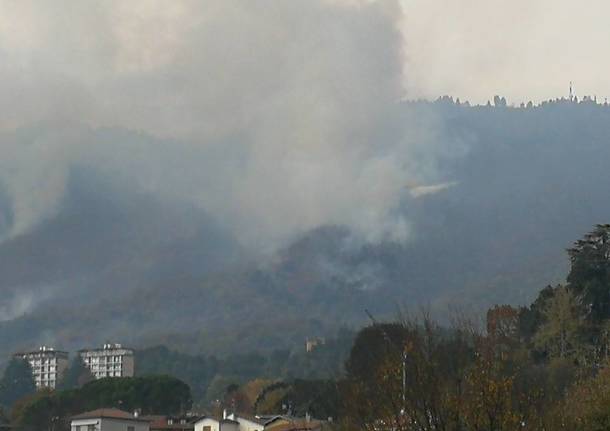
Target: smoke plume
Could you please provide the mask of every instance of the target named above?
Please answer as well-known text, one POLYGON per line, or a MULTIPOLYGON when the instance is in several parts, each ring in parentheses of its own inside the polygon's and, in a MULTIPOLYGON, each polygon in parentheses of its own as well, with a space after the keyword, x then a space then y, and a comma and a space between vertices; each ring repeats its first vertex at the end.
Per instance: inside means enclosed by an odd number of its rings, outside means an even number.
POLYGON ((202 207, 232 230, 245 245, 271 249, 296 235, 321 225, 345 225, 366 241, 403 240, 409 236, 409 222, 400 212, 405 200, 412 199, 405 185, 447 181, 438 174, 436 162, 446 151, 431 117, 411 118, 399 110, 409 72, 403 66, 402 9, 397 1, 261 0, 256 2, 232 0, 188 1, 126 1, 84 2, 72 0, 51 3, 27 1, 0 3, 0 110, 1 141, 0 180, 11 202, 12 223, 6 236, 18 236, 59 211, 71 165, 89 165, 124 183, 161 196, 182 199, 202 207))

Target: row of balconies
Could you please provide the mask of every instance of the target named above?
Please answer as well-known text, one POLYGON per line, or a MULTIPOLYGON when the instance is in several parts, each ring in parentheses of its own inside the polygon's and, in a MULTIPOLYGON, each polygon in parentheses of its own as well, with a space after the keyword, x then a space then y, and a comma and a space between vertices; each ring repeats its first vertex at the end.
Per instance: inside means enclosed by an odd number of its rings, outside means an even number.
POLYGON ((110 377, 122 377, 122 373, 119 371, 115 371, 117 372, 104 372, 94 373, 94 376, 97 378, 110 377))
POLYGON ((110 357, 103 356, 101 357, 90 357, 84 358, 85 362, 122 362, 123 358, 122 356, 118 356, 110 357))
POLYGON ((47 372, 54 372, 56 371, 56 367, 54 366, 41 366, 37 367, 32 367, 34 373, 47 372))
POLYGON ((57 363, 57 359, 53 358, 55 359, 50 359, 38 360, 40 359, 30 360, 29 362, 34 365, 56 365, 57 363))

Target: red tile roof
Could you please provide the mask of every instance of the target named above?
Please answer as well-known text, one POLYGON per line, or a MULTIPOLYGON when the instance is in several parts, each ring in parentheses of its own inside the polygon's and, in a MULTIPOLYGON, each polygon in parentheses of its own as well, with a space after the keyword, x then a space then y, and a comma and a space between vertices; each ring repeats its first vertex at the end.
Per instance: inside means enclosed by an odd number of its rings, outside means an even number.
POLYGON ((197 417, 187 418, 170 418, 173 419, 173 423, 169 425, 168 421, 170 417, 162 415, 150 415, 146 416, 142 416, 143 419, 147 419, 150 423, 150 430, 168 430, 172 431, 177 430, 193 430, 194 426, 193 421, 197 420, 197 417), (187 422, 185 423, 179 423, 183 419, 187 422))
POLYGON ((102 408, 82 413, 72 417, 71 419, 75 420, 82 419, 93 419, 100 418, 119 419, 130 420, 144 422, 149 422, 143 418, 139 418, 128 412, 124 411, 114 408, 102 408))
POLYGON ((320 430, 322 425, 321 421, 308 421, 302 420, 300 421, 294 421, 289 423, 281 424, 271 427, 269 427, 269 430, 276 431, 313 431, 320 430))

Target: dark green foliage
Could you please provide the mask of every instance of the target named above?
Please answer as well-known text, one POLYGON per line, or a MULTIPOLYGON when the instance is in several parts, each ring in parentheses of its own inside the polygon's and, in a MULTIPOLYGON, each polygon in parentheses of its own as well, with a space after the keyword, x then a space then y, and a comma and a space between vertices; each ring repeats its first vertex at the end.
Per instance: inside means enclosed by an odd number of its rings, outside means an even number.
MULTIPOLYGON (((340 401, 340 395, 337 381, 327 380, 302 380, 298 379, 289 384, 288 391, 281 401, 281 404, 290 405, 293 414, 299 416, 304 416, 308 413, 315 417, 320 418, 336 417, 339 415, 340 401)), ((277 405, 277 411, 280 411, 281 405, 277 405)))
POLYGON ((610 317, 610 224, 599 224, 593 231, 585 235, 583 239, 576 241, 568 251, 570 257, 571 269, 567 279, 570 287, 574 292, 582 297, 584 304, 588 305, 591 319, 597 322, 610 317))
POLYGON ((249 379, 264 375, 267 358, 259 353, 254 352, 246 354, 237 354, 228 356, 220 363, 220 371, 225 375, 237 376, 243 379, 249 379))
POLYGON ((67 369, 65 371, 63 377, 57 385, 57 390, 73 389, 78 388, 89 382, 93 381, 94 378, 89 369, 85 365, 80 355, 77 355, 71 362, 67 369))
POLYGON ((15 407, 12 412, 12 421, 20 430, 29 431, 36 431, 46 429, 54 429, 69 430, 69 418, 75 403, 71 396, 70 402, 60 394, 56 394, 48 390, 42 390, 20 401, 15 407))
POLYGON ((9 363, 0 382, 0 405, 11 407, 15 402, 24 397, 35 392, 36 388, 29 363, 25 360, 14 357, 9 363))
POLYGON ((337 378, 345 374, 344 365, 349 355, 355 336, 353 331, 343 328, 338 331, 337 336, 326 340, 325 344, 319 345, 311 352, 306 352, 301 349, 294 352, 286 359, 278 375, 288 380, 297 379, 305 379, 324 380, 330 378, 337 378))
MULTIPOLYGON (((269 394, 280 389, 287 389, 290 385, 286 382, 282 381, 278 381, 264 388, 258 396, 255 402, 253 407, 255 412, 259 412, 260 406, 265 400, 268 395, 269 394)), ((276 411, 283 411, 284 409, 279 406, 274 406, 276 411)))
POLYGON ((0 425, 8 424, 9 422, 8 416, 6 414, 3 407, 1 405, 0 407, 0 425))
POLYGON ((174 376, 188 383, 191 388, 193 396, 195 400, 201 399, 205 394, 208 386, 219 368, 219 364, 215 357, 209 357, 189 355, 173 351, 164 346, 158 346, 141 350, 136 352, 136 371, 138 375, 160 374, 165 374, 174 376))
POLYGON ((538 296, 534 302, 528 307, 521 307, 519 311, 519 334, 523 339, 528 341, 532 338, 539 327, 544 322, 543 312, 547 305, 549 300, 554 296, 554 288, 551 286, 547 286, 539 292, 538 296))
POLYGON ((79 390, 74 393, 83 401, 83 411, 106 406, 118 407, 130 411, 141 408, 144 414, 177 414, 190 408, 192 402, 190 390, 187 384, 173 377, 159 375, 128 378, 107 378, 94 381, 85 385, 79 390))
POLYGON ((313 416, 319 418, 337 417, 340 413, 341 403, 341 398, 338 380, 307 380, 297 379, 290 382, 277 382, 266 387, 259 395, 254 405, 254 410, 259 412, 261 405, 265 404, 269 412, 280 413, 288 413, 297 416, 304 416, 308 413, 313 416), (281 396, 277 398, 273 398, 273 404, 269 404, 270 395, 281 391, 281 396))
POLYGON ((396 349, 401 350, 404 343, 409 333, 404 326, 398 323, 387 323, 365 327, 357 335, 351 350, 349 358, 346 364, 347 377, 366 380, 371 377, 371 371, 378 366, 378 362, 386 355, 396 353, 396 349))
POLYGON ((234 376, 228 376, 217 374, 212 380, 209 385, 206 392, 205 397, 205 402, 210 405, 216 402, 221 401, 226 397, 227 393, 231 391, 231 389, 237 388, 239 384, 245 382, 238 377, 234 376))
POLYGON ((520 336, 527 342, 536 342, 536 347, 532 351, 533 357, 539 360, 548 359, 552 352, 552 344, 543 347, 540 341, 550 334, 549 329, 554 327, 556 332, 562 326, 565 334, 560 338, 567 347, 559 350, 567 350, 578 362, 599 364, 602 360, 610 358, 610 283, 610 224, 598 224, 591 232, 584 235, 582 239, 578 240, 567 250, 570 260, 570 269, 567 279, 567 289, 573 297, 573 319, 570 332, 565 324, 569 319, 560 324, 557 317, 561 308, 556 306, 560 302, 556 295, 564 291, 559 287, 548 286, 540 292, 536 300, 528 307, 521 310, 519 322, 520 336), (549 322, 549 314, 555 306, 556 321, 549 322))
POLYGON ((145 414, 175 415, 186 411, 192 406, 192 401, 189 387, 183 382, 175 378, 167 376, 146 376, 129 378, 107 378, 98 380, 85 384, 83 388, 52 392, 44 391, 33 397, 20 407, 19 411, 15 418, 16 423, 28 430, 34 430, 47 429, 55 421, 65 427, 70 416, 85 411, 101 408, 114 407, 129 411, 140 409, 145 414))
POLYGON ((192 390, 195 402, 216 400, 224 393, 226 384, 231 383, 241 384, 257 378, 282 379, 290 381, 294 379, 313 379, 320 380, 339 377, 344 373, 343 365, 349 354, 353 340, 354 334, 351 330, 341 328, 336 337, 327 339, 326 343, 319 346, 311 352, 306 353, 304 343, 293 350, 278 349, 266 354, 251 352, 253 353, 228 355, 220 360, 213 356, 191 355, 170 350, 164 345, 136 351, 137 375, 156 374, 166 374, 174 376, 188 383, 192 390))

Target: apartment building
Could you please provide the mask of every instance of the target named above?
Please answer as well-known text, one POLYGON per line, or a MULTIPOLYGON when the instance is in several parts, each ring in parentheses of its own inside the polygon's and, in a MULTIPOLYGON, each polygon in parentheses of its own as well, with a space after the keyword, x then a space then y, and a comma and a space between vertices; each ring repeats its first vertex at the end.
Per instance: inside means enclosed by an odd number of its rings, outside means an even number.
POLYGON ((28 361, 32 369, 32 372, 37 388, 41 388, 46 387, 54 389, 63 375, 63 373, 68 366, 68 352, 54 350, 52 347, 42 346, 37 351, 16 353, 15 356, 28 361))
POLYGON ((132 377, 134 374, 134 354, 132 349, 125 348, 120 344, 104 344, 102 348, 94 349, 88 349, 80 350, 79 354, 85 364, 89 369, 94 377, 98 379, 106 377, 132 377))

